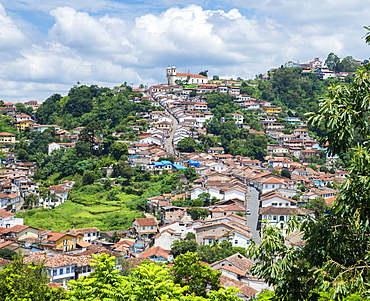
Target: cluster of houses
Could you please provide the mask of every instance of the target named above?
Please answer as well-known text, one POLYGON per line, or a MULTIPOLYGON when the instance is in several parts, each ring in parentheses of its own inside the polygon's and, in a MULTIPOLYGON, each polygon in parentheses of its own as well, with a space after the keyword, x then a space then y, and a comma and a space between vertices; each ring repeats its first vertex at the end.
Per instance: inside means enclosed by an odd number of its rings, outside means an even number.
MULTIPOLYGON (((353 72, 337 72, 329 70, 329 68, 317 57, 315 57, 314 60, 307 63, 296 63, 292 61, 287 61, 289 62, 285 63, 285 67, 293 68, 298 67, 299 67, 303 68, 302 73, 303 74, 316 73, 319 77, 320 79, 324 80, 330 78, 337 78, 343 81, 344 81, 347 76, 352 75, 355 73, 353 72)), ((359 66, 360 66, 364 63, 363 62, 359 60, 354 60, 354 63, 359 66)), ((269 79, 267 75, 265 79, 269 79)))
MULTIPOLYGON (((343 182, 348 175, 346 171, 337 168, 328 173, 317 170, 309 164, 326 152, 309 134, 306 123, 298 117, 286 117, 284 121, 276 117, 283 109, 240 93, 240 83, 231 81, 210 83, 206 76, 177 72, 175 67, 166 69, 167 85, 151 86, 148 91, 142 88, 135 90, 142 92, 142 97, 131 101, 147 100, 159 109, 149 112, 141 112, 140 117, 148 122, 149 127, 144 133, 140 127, 135 128, 137 139, 133 141, 118 141, 128 144, 127 164, 155 174, 194 168, 198 178, 191 182, 182 177, 183 187, 182 191, 147 198, 148 217, 134 219, 131 229, 119 231, 101 231, 96 228, 74 229, 64 232, 54 232, 23 225, 23 219, 17 219, 12 212, 21 208, 26 197, 31 194, 40 196, 37 206, 53 208, 67 200, 69 191, 75 183, 68 181, 49 187, 46 193, 40 195, 39 188, 31 179, 35 169, 34 163, 16 161, 15 155, 8 152, 0 170, 0 247, 22 252, 25 256, 25 262, 44 262, 47 267, 51 283, 63 285, 68 281, 91 273, 94 269, 88 265, 91 254, 108 253, 124 258, 134 266, 147 259, 159 262, 170 262, 174 259, 170 252, 173 242, 186 239, 189 233, 194 234, 194 241, 199 245, 208 245, 228 240, 234 247, 248 247, 252 239, 257 239, 258 231, 268 223, 281 229, 285 236, 289 235, 286 230, 290 219, 296 216, 298 220, 307 215, 314 216, 314 211, 302 208, 311 200, 320 197, 330 206, 338 195, 334 185, 343 182), (188 136, 197 139, 199 134, 208 134, 203 124, 214 117, 204 95, 208 92, 228 93, 234 96, 241 109, 257 111, 263 131, 253 131, 245 122, 242 114, 233 113, 232 118, 239 127, 245 127, 255 135, 267 135, 276 142, 267 146, 267 155, 263 162, 252 158, 227 154, 221 146, 211 147, 205 152, 179 153, 176 149, 177 143, 188 136), (199 203, 203 213, 202 218, 193 220, 192 207, 180 206, 186 199, 199 203), (287 135, 285 124, 293 124, 295 128, 287 135), (183 88, 185 82, 198 87, 183 88)), ((268 286, 262 279, 258 279, 249 272, 254 263, 239 253, 209 265, 222 272, 221 284, 240 287, 242 299, 249 299, 268 286)), ((51 127, 62 142, 49 145, 49 155, 53 150, 73 147, 82 128, 67 131, 56 125, 39 125, 27 114, 17 114, 10 102, 1 107, 14 117, 19 130, 29 129, 41 132, 51 127)), ((0 132, 0 144, 6 147, 16 143, 14 134, 0 132)), ((310 68, 321 69, 320 61, 315 58, 310 68)), ((334 167, 335 158, 327 158, 327 166, 334 167)), ((113 170, 111 166, 104 168, 108 177, 113 170)), ((303 245, 298 235, 295 241, 296 246, 303 245)), ((32 102, 33 108, 37 109, 37 103, 32 102)))

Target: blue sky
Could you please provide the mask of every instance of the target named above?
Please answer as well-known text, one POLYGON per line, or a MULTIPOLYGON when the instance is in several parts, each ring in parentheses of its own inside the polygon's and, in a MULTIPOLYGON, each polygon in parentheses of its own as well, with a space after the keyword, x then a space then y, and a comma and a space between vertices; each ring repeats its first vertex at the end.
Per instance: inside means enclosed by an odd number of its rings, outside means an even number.
POLYGON ((67 94, 69 89, 78 81, 87 85, 95 84, 111 87, 126 82, 135 84, 156 84, 165 82, 165 68, 169 65, 175 65, 179 72, 209 70, 209 76, 253 78, 256 74, 264 73, 271 68, 279 66, 290 60, 307 62, 318 56, 323 62, 331 51, 342 57, 351 55, 357 59, 369 59, 369 48, 362 38, 366 32, 362 26, 367 25, 370 8, 363 0, 313 0, 231 0, 217 1, 205 0, 193 1, 159 0, 155 1, 81 0, 42 0, 2 0, 0 6, 0 99, 16 102, 34 99, 41 102, 54 93, 67 94))

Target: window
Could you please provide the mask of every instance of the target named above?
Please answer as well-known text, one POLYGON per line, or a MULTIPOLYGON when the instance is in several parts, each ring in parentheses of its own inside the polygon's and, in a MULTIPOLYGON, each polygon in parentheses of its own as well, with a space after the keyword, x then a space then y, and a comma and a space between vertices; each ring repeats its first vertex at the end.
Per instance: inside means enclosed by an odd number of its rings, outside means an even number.
POLYGON ((66 270, 66 274, 68 274, 72 271, 70 271, 70 267, 67 267, 66 270))
POLYGON ((274 222, 275 221, 277 220, 277 216, 274 215, 273 218, 274 222))
POLYGON ((271 215, 268 215, 268 220, 271 220, 271 215))
POLYGON ((284 216, 280 216, 280 221, 284 221, 284 216))
POLYGON ((53 270, 53 276, 57 276, 57 270, 53 270))
POLYGON ((66 245, 68 245, 68 239, 64 239, 66 240, 63 240, 63 244, 66 245))
POLYGON ((89 233, 87 235, 89 238, 91 234, 89 233))
POLYGON ((154 228, 154 226, 151 226, 152 231, 154 228))
POLYGON ((75 267, 73 266, 72 265, 71 270, 72 273, 75 272, 75 267))
POLYGON ((72 243, 76 243, 76 238, 72 238, 72 243))
POLYGON ((238 240, 236 240, 235 239, 234 244, 238 244, 238 240))
POLYGON ((143 229, 141 230, 145 230, 145 226, 141 228, 143 229))
POLYGON ((59 269, 59 275, 63 275, 64 273, 64 269, 59 269))

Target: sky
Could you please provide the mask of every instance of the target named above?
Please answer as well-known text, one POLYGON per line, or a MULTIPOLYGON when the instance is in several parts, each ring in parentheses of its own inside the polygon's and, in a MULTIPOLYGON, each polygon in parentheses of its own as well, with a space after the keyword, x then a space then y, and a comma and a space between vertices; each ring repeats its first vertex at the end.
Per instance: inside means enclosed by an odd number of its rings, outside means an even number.
POLYGON ((165 68, 174 64, 179 72, 190 72, 196 74, 207 69, 209 77, 217 74, 221 77, 250 79, 290 60, 303 63, 311 61, 318 56, 324 62, 329 53, 333 52, 342 58, 349 55, 361 60, 368 59, 370 49, 362 39, 366 32, 363 26, 369 26, 370 5, 364 0, 209 0, 158 0, 154 1, 112 0, 21 0, 1 0, 0 5, 0 99, 13 102, 35 100, 42 102, 55 93, 66 95, 71 87, 78 82, 85 85, 97 85, 111 88, 126 82, 133 86, 165 83, 165 68))

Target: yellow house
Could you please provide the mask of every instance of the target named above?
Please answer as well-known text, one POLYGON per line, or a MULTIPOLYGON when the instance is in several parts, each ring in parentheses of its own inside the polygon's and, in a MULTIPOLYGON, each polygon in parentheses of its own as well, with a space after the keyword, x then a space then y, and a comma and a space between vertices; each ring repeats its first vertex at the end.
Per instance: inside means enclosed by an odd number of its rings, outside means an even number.
POLYGON ((14 144, 16 142, 15 137, 15 135, 7 132, 1 132, 0 135, 0 144, 14 144))
POLYGON ((47 238, 43 241, 42 240, 41 246, 45 248, 46 249, 52 249, 58 251, 65 251, 63 252, 70 251, 76 249, 76 243, 82 241, 84 237, 80 234, 76 234, 76 235, 64 233, 55 232, 51 232, 47 234, 47 238))
POLYGON ((273 114, 279 114, 282 110, 282 108, 280 107, 265 107, 263 108, 266 113, 273 114))
POLYGON ((24 131, 26 128, 30 128, 32 123, 33 125, 35 122, 31 120, 21 120, 19 121, 15 121, 13 125, 20 131, 24 131))

